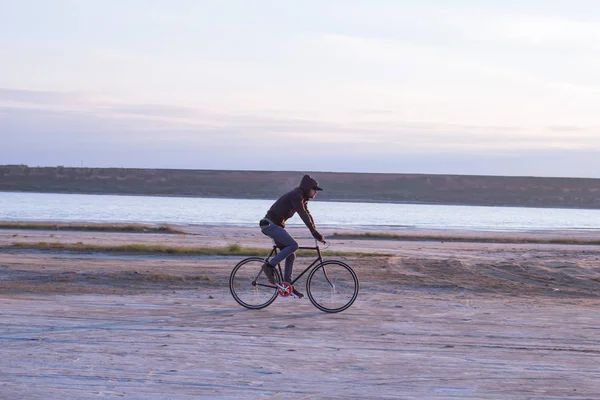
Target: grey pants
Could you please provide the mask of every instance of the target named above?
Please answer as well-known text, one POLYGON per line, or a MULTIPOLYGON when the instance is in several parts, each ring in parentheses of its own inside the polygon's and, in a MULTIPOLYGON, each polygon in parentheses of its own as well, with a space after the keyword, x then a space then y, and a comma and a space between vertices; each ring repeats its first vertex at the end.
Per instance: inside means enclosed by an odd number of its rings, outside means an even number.
POLYGON ((269 225, 261 229, 263 234, 272 238, 281 251, 268 262, 272 265, 276 265, 285 259, 284 280, 286 282, 291 283, 292 279, 293 265, 296 258, 295 252, 299 247, 298 243, 294 240, 284 228, 274 224, 269 224, 269 225))

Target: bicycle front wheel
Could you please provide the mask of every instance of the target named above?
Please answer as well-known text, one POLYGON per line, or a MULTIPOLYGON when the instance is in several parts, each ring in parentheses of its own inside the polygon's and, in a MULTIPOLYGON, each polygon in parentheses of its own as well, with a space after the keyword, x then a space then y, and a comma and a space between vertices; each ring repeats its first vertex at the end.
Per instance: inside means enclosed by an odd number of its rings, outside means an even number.
POLYGON ((346 264, 342 262, 333 260, 324 262, 312 269, 307 279, 307 293, 310 300, 317 308, 325 312, 332 313, 340 312, 345 310, 353 304, 357 297, 359 289, 359 284, 358 279, 354 271, 346 264))
POLYGON ((229 283, 230 290, 233 297, 239 304, 248 309, 261 309, 273 303, 277 296, 277 288, 269 283, 262 269, 264 259, 256 257, 252 257, 240 261, 234 268, 231 273, 229 283))

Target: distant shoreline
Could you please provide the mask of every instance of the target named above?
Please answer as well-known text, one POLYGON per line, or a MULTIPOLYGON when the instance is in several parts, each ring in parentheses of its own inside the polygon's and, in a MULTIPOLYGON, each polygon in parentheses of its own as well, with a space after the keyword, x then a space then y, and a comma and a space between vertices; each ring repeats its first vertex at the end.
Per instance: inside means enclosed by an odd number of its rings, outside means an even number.
POLYGON ((273 200, 283 193, 297 186, 304 173, 309 173, 317 179, 325 190, 319 194, 318 201, 434 205, 453 205, 501 207, 584 209, 600 209, 600 179, 586 178, 553 178, 529 177, 407 174, 311 172, 277 171, 185 170, 113 168, 29 167, 24 165, 0 165, 0 192, 16 192, 150 196, 273 200))
MULTIPOLYGON (((351 238, 355 239, 388 240, 407 239, 405 240, 423 239, 429 241, 443 240, 454 241, 459 238, 463 241, 497 241, 510 243, 529 242, 550 243, 554 240, 561 239, 588 241, 593 240, 600 242, 600 231, 596 229, 570 229, 566 228, 554 229, 538 229, 506 230, 455 228, 442 228, 407 226, 376 226, 372 225, 352 226, 342 226, 320 225, 320 229, 327 237, 341 239, 351 238)), ((0 220, 0 231, 13 231, 26 230, 30 231, 81 232, 92 232, 136 234, 193 235, 203 235, 208 232, 229 235, 236 233, 254 233, 260 238, 258 225, 248 224, 200 223, 173 223, 95 222, 44 220, 0 220)), ((306 236, 313 240, 305 226, 301 224, 290 224, 285 228, 294 235, 300 237, 306 236)))
MULTIPOLYGON (((134 243, 143 244, 149 241, 174 247, 186 247, 186 243, 225 237, 235 238, 246 247, 268 247, 272 244, 268 239, 259 233, 258 227, 217 225, 194 225, 166 224, 158 229, 150 224, 135 224, 85 223, 45 223, 47 230, 39 222, 5 223, 0 222, 0 249, 9 249, 17 246, 22 249, 55 250, 93 250, 95 246, 106 238, 117 236, 121 238, 118 243, 111 243, 110 249, 117 250, 122 246, 134 243), (57 242, 73 246, 62 248, 57 242), (84 241, 87 248, 82 243, 80 238, 88 238, 84 241)), ((438 242, 442 247, 450 243, 478 243, 492 245, 586 246, 598 246, 600 242, 600 231, 566 230, 524 231, 517 232, 507 231, 485 231, 449 229, 410 229, 404 230, 382 229, 350 229, 329 227, 321 230, 329 242, 334 243, 336 248, 341 243, 352 242, 361 247, 367 243, 387 243, 394 248, 410 242, 438 242)), ((288 230, 304 244, 312 241, 305 227, 293 226, 288 230)), ((155 249, 142 247, 131 250, 141 252, 167 251, 162 247, 155 249)))

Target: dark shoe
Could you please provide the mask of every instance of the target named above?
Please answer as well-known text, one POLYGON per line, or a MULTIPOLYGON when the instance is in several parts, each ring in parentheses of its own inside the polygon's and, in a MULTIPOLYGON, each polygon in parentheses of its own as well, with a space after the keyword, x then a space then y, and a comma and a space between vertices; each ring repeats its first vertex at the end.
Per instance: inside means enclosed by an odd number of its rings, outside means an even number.
POLYGON ((300 292, 293 287, 292 290, 293 295, 297 298, 300 299, 304 298, 304 294, 300 292))
POLYGON ((264 263, 262 269, 266 277, 271 284, 275 284, 275 267, 267 263, 264 263))

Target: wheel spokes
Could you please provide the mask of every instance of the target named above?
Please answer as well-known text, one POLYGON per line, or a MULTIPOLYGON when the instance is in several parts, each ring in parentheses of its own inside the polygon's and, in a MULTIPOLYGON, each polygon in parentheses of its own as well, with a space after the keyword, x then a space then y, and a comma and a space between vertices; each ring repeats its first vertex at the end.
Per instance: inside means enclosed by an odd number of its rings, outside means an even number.
POLYGON ((309 297, 315 306, 320 309, 327 312, 337 312, 342 311, 349 307, 354 301, 358 293, 358 280, 355 274, 349 266, 340 262, 332 261, 323 263, 310 273, 307 286, 309 297))
POLYGON ((263 261, 260 259, 248 259, 239 263, 234 269, 230 278, 230 289, 234 298, 238 303, 247 308, 256 309, 262 308, 267 306, 275 300, 277 294, 274 286, 269 284, 264 274, 261 269, 263 261))

